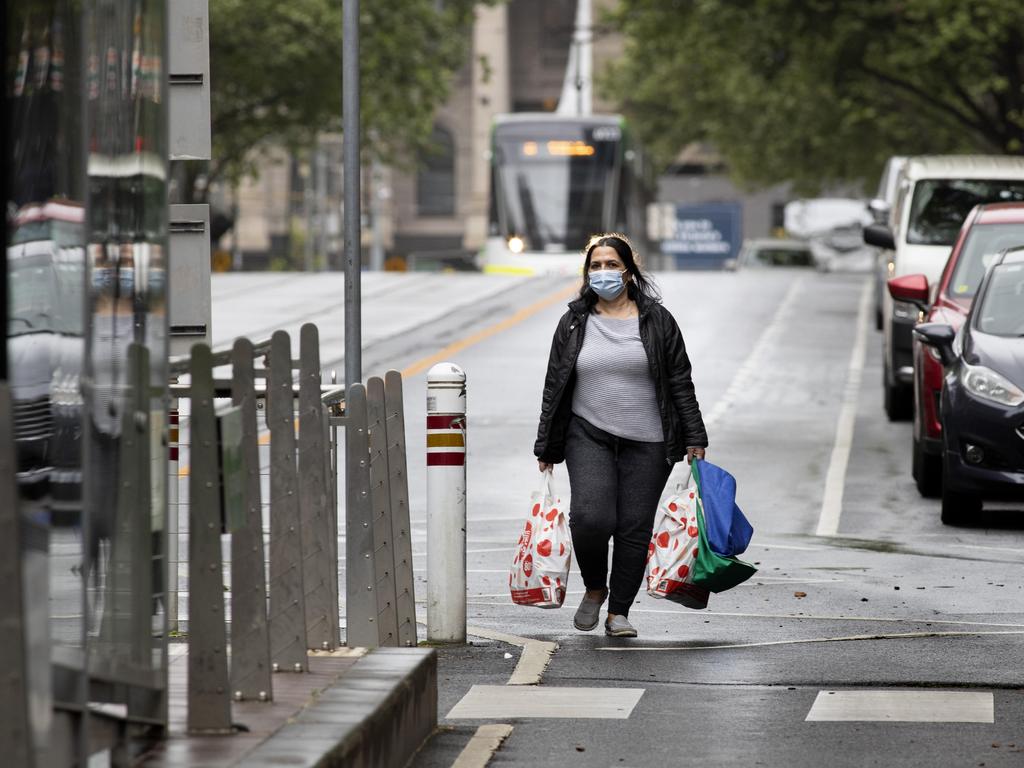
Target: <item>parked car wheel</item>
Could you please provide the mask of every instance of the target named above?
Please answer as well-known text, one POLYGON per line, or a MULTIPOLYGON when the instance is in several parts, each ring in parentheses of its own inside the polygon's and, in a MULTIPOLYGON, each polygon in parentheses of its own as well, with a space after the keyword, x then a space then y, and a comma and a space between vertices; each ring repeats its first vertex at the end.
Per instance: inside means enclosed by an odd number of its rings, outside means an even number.
POLYGON ((907 420, 912 416, 913 398, 913 392, 912 388, 892 380, 887 360, 883 366, 884 408, 889 421, 902 421, 907 420))
MULTIPOLYGON (((941 498, 941 522, 946 525, 957 526, 966 524, 976 519, 982 510, 982 500, 979 496, 955 491, 950 489, 944 480, 942 487, 941 498)), ((944 477, 948 477, 948 473, 944 473, 944 477)))
POLYGON ((912 456, 912 472, 917 489, 922 496, 928 498, 934 498, 940 496, 942 492, 942 463, 941 456, 932 455, 925 452, 920 441, 916 437, 913 441, 912 456))

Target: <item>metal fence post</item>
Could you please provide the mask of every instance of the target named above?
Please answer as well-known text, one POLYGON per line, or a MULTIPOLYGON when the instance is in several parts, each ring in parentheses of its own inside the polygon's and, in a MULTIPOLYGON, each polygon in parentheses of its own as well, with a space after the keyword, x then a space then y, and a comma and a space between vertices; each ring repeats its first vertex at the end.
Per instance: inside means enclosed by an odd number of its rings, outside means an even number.
POLYGON ((257 414, 254 384, 254 352, 251 340, 240 338, 234 342, 232 358, 232 402, 242 408, 243 435, 242 440, 242 456, 245 468, 244 525, 231 535, 232 628, 231 685, 235 699, 255 699, 266 701, 272 700, 272 688, 263 533, 257 414))
MULTIPOLYGON (((179 522, 180 503, 179 494, 180 487, 179 464, 180 415, 178 397, 170 398, 168 421, 168 460, 167 495, 168 517, 167 521, 166 578, 167 579, 165 608, 168 632, 177 632, 179 627, 178 604, 179 522)), ((170 383, 177 384, 177 377, 172 377, 170 383)))
POLYGON ((327 481, 328 502, 327 509, 330 549, 331 577, 329 584, 331 589, 331 604, 333 612, 333 629, 339 645, 341 644, 340 622, 338 527, 338 507, 337 462, 338 451, 337 440, 337 430, 331 426, 330 409, 326 406, 321 407, 325 449, 323 456, 327 481))
POLYGON ((0 600, 0 648, 6 669, 3 694, 0 698, 0 752, 10 764, 32 768, 35 764, 28 712, 27 650, 24 623, 24 605, 19 507, 15 482, 16 466, 12 404, 8 384, 0 379, 0 581, 4 586, 0 600))
POLYGON ((417 645, 417 629, 415 613, 415 593, 408 493, 407 462, 402 377, 398 371, 393 370, 386 372, 384 399, 386 418, 386 440, 388 456, 392 533, 395 567, 396 601, 399 645, 411 647, 417 645))
POLYGON ((375 591, 375 559, 370 484, 366 389, 360 382, 347 387, 345 407, 346 461, 346 646, 374 648, 380 645, 377 623, 377 601, 375 591))
POLYGON ((450 363, 440 363, 431 368, 427 375, 427 626, 427 639, 432 642, 466 642, 466 452, 466 376, 459 367, 450 363))
POLYGON ((190 592, 189 615, 188 698, 187 726, 190 732, 231 732, 231 708, 229 686, 221 545, 221 505, 217 438, 211 351, 206 344, 196 344, 191 350, 191 405, 190 458, 192 466, 189 485, 189 586, 190 592))
POLYGON ((121 413, 116 501, 102 616, 100 620, 100 637, 105 653, 130 660, 132 664, 147 667, 151 664, 153 580, 152 498, 149 429, 149 350, 136 342, 128 345, 126 355, 124 401, 121 413))
POLYGON ((393 540, 384 397, 384 383, 378 376, 367 381, 367 415, 369 430, 370 474, 373 531, 376 573, 375 577, 379 639, 381 645, 394 646, 398 644, 397 601, 394 573, 395 559, 393 540))
POLYGON ((339 646, 337 608, 332 603, 331 581, 337 579, 337 570, 331 554, 329 513, 327 507, 327 485, 322 405, 318 332, 315 325, 308 323, 303 325, 300 332, 299 429, 298 467, 300 479, 299 492, 305 602, 306 641, 309 647, 332 650, 339 646))
POLYGON ((276 671, 305 671, 307 667, 307 650, 304 602, 302 546, 300 523, 292 383, 290 337, 285 331, 277 331, 272 336, 269 357, 269 376, 267 388, 267 419, 270 430, 270 491, 271 499, 270 528, 270 636, 272 668, 276 671))

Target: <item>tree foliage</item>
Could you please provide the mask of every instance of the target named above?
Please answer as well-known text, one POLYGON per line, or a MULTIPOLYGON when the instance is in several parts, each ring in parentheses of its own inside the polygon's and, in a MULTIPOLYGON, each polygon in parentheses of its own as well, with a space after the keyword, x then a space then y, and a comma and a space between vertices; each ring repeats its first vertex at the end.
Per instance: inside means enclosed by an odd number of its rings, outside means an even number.
MULTIPOLYGON (((210 0, 211 107, 214 148, 210 179, 236 179, 253 169, 254 151, 275 142, 292 148, 308 146, 319 131, 340 130, 342 94, 342 1, 334 0, 210 0)), ((360 36, 362 141, 364 150, 388 162, 407 157, 424 147, 429 139, 435 111, 448 97, 452 76, 466 61, 473 10, 480 0, 375 0, 361 3, 360 36)))
POLYGON ((812 192, 839 180, 875 181, 886 157, 895 154, 963 152, 1022 153, 1024 144, 1024 3, 1000 0, 622 0, 613 18, 627 37, 626 57, 608 72, 605 83, 662 162, 667 162, 690 141, 710 141, 723 155, 736 179, 751 186, 793 180, 802 191, 812 192))

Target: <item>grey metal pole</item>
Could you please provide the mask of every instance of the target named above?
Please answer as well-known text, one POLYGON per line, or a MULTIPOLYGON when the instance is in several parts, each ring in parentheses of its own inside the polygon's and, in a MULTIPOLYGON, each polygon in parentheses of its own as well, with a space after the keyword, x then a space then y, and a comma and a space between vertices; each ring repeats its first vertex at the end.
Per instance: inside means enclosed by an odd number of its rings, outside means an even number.
POLYGON ((360 149, 359 84, 359 0, 343 0, 343 49, 342 53, 343 85, 343 154, 344 176, 345 334, 345 383, 347 388, 361 380, 361 314, 360 149))

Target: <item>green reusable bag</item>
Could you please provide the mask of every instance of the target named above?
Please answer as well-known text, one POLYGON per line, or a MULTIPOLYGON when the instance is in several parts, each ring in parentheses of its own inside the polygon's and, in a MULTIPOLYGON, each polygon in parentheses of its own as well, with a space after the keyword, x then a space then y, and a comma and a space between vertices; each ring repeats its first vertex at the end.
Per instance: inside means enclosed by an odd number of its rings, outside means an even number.
POLYGON ((726 591, 749 579, 757 570, 754 566, 735 557, 725 557, 714 552, 707 543, 706 526, 703 511, 703 494, 698 466, 699 461, 695 458, 692 463, 692 474, 697 487, 697 504, 695 505, 698 530, 697 552, 693 566, 692 583, 715 593, 726 591))

